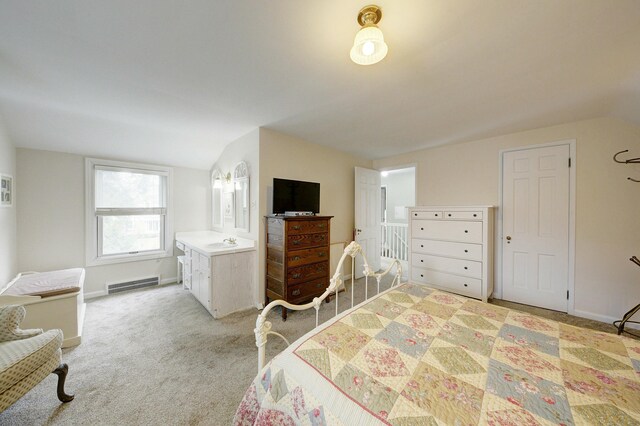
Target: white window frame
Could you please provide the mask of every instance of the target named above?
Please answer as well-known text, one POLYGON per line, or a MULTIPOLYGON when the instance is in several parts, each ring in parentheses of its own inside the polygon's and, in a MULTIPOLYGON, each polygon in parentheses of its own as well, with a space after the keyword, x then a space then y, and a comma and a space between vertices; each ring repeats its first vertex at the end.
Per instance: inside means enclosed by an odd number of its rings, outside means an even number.
POLYGON ((173 256, 173 208, 172 203, 173 169, 169 167, 91 158, 85 158, 85 197, 86 213, 85 217, 86 231, 85 239, 86 245, 86 260, 87 266, 92 266, 164 258, 173 256), (96 166, 102 168, 140 173, 158 174, 166 177, 166 208, 159 209, 155 212, 151 212, 147 209, 99 209, 103 212, 121 210, 131 213, 140 212, 161 214, 161 238, 162 246, 161 250, 146 251, 139 253, 100 256, 102 240, 101 236, 102 228, 101 224, 102 220, 96 209, 95 202, 95 172, 96 166))

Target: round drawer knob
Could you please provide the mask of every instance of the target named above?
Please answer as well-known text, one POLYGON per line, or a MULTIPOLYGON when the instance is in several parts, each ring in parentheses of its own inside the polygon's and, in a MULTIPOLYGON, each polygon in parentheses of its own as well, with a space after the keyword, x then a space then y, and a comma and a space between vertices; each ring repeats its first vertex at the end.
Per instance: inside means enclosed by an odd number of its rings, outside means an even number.
POLYGON ((466 249, 463 251, 466 253, 468 253, 468 250, 466 249))
POLYGON ((468 287, 468 283, 467 285, 465 282, 464 287, 468 287))
POLYGON ((423 263, 425 261, 421 259, 421 263, 423 263))
MULTIPOLYGON (((300 295, 300 291, 301 290, 297 289, 293 291, 292 294, 294 296, 300 295)), ((466 284, 465 285, 466 287, 466 284)))
POLYGON ((419 276, 424 277, 424 275, 422 274, 419 276))
POLYGON ((436 217, 438 217, 438 214, 433 215, 436 217))
POLYGON ((421 244, 420 247, 423 248, 425 246, 421 244))
POLYGON ((453 215, 449 214, 448 213, 448 217, 451 217, 453 215))
POLYGON ((463 232, 467 233, 470 231, 466 230, 463 232))
MULTIPOLYGON (((419 229, 424 230, 424 228, 422 227, 419 229)), ((465 232, 466 232, 466 231, 465 230, 465 232)))
POLYGON ((467 270, 468 270, 468 267, 465 266, 464 269, 467 270))
POLYGON ((473 214, 473 217, 477 217, 477 214, 473 214))

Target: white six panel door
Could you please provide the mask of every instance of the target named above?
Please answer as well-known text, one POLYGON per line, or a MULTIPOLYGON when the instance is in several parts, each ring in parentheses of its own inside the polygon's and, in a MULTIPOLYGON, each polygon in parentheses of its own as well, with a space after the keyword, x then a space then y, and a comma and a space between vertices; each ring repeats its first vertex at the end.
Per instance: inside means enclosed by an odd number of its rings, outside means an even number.
POLYGON ((503 232, 502 236, 503 258, 503 299, 512 301, 567 312, 567 300, 569 252, 569 218, 570 182, 569 163, 570 149, 569 145, 553 146, 512 151, 503 153, 503 232))
MULTIPOLYGON (((356 167, 355 172, 355 241, 359 243, 362 247, 370 267, 375 271, 380 270, 380 244, 381 198, 380 190, 381 184, 380 171, 356 167)), ((356 278, 361 278, 363 275, 363 266, 362 259, 359 255, 356 259, 355 272, 356 278)))

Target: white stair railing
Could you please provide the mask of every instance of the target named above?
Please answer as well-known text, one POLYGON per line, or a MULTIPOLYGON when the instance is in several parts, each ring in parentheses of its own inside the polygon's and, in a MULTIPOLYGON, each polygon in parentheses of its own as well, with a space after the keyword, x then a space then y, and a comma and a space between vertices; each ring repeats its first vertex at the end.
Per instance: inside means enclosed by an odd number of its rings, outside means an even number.
POLYGON ((403 261, 408 261, 408 223, 399 223, 383 222, 381 225, 381 256, 384 257, 397 259, 403 261))

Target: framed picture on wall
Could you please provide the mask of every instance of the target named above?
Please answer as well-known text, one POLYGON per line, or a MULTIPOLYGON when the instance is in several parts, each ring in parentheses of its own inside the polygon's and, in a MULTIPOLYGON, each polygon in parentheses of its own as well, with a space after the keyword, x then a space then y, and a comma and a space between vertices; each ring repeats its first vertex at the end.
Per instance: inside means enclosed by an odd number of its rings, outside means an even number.
POLYGON ((13 177, 9 175, 0 174, 0 207, 11 207, 13 204, 14 193, 13 184, 13 177))
POLYGON ((225 226, 230 225, 234 225, 234 192, 225 192, 223 202, 224 222, 225 226))

